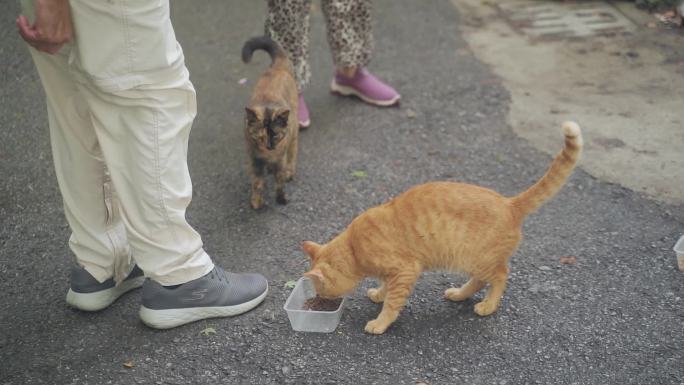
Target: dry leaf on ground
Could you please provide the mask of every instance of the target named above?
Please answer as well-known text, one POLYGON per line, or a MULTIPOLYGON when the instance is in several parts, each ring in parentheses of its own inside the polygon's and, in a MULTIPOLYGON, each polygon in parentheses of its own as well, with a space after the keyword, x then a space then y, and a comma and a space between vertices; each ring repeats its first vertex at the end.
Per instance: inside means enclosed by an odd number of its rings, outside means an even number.
POLYGON ((577 262, 577 261, 576 257, 572 256, 563 256, 565 257, 561 257, 559 261, 561 264, 572 265, 576 264, 577 262))

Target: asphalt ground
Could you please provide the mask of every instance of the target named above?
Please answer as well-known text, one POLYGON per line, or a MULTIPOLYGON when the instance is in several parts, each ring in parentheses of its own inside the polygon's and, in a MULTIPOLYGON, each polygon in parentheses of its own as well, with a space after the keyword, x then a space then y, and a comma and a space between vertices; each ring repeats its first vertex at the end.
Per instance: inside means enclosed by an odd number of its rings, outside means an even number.
POLYGON ((299 277, 309 264, 299 245, 302 240, 328 241, 362 211, 386 200, 413 185, 432 180, 452 180, 478 184, 512 196, 539 179, 552 160, 515 136, 505 121, 510 96, 490 70, 473 57, 458 32, 459 16, 449 1, 376 0, 376 50, 371 69, 403 93, 401 108, 378 109, 328 93, 332 68, 320 10, 312 15, 312 84, 305 94, 312 113, 312 127, 301 134, 298 175, 287 188, 291 203, 277 207, 271 192, 267 209, 257 213, 249 208, 245 149, 242 137, 242 111, 255 79, 269 62, 263 54, 247 67, 238 59, 242 41, 261 33, 266 2, 228 1, 172 2, 173 18, 198 95, 199 113, 192 132, 189 153, 195 195, 187 215, 217 263, 232 271, 258 271, 268 277, 272 290, 263 305, 241 317, 203 321, 167 331, 150 330, 137 318, 140 291, 128 294, 106 310, 92 314, 71 310, 63 301, 73 260, 67 245, 69 231, 64 218, 51 160, 43 95, 37 74, 13 24, 19 6, 13 1, 1 0, 0 31, 0 261, 0 384, 416 384, 684 384, 684 278, 676 268, 672 246, 684 230, 684 207, 659 203, 576 170, 564 190, 525 222, 525 241, 512 259, 509 285, 498 313, 482 319, 472 309, 483 294, 460 304, 442 299, 444 288, 463 283, 466 278, 438 272, 424 274, 396 323, 382 337, 365 334, 362 327, 381 310, 363 295, 374 282, 367 280, 350 297, 339 327, 330 335, 292 332, 282 306, 290 291, 284 283, 299 277), (576 265, 560 265, 563 256, 576 256, 576 265), (209 327, 216 333, 202 334, 209 327))

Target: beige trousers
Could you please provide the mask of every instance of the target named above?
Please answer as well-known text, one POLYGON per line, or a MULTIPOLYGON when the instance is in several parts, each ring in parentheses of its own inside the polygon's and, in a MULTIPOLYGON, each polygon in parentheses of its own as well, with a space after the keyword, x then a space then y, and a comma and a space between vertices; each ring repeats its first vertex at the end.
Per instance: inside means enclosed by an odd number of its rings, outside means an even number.
MULTIPOLYGON (((195 92, 184 63, 182 49, 176 40, 169 16, 169 0, 138 0, 131 2, 116 0, 70 0, 75 34, 74 43, 66 45, 57 55, 49 55, 29 48, 46 93, 52 152, 58 183, 62 195, 66 217, 72 232, 69 244, 80 264, 100 282, 112 277, 118 282, 130 272, 134 260, 147 276, 164 285, 175 285, 199 278, 213 269, 213 263, 203 248, 201 238, 185 220, 185 211, 191 199, 192 189, 187 163, 188 138, 196 110, 195 92)), ((31 0, 24 0, 24 13, 32 20, 33 14, 31 0)))

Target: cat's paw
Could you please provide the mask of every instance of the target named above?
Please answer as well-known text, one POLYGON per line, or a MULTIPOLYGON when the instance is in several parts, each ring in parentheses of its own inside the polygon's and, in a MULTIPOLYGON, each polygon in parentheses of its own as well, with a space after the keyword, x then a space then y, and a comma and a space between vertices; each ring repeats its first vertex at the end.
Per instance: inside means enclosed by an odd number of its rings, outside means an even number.
POLYGON ((475 313, 481 316, 487 316, 493 313, 497 310, 498 304, 484 301, 481 302, 475 305, 474 309, 475 313))
POLYGON ((385 332, 389 325, 380 321, 376 319, 375 319, 368 322, 365 327, 365 331, 368 333, 373 334, 382 334, 385 332))
POLYGON ((291 170, 287 170, 285 174, 285 181, 288 182, 292 181, 294 177, 295 173, 295 172, 291 170))
POLYGON ((444 294, 445 298, 449 300, 458 302, 459 301, 463 301, 469 298, 469 296, 464 293, 463 292, 460 288, 450 288, 445 290, 444 294))
POLYGON ((289 202, 288 201, 286 197, 284 192, 277 192, 276 195, 276 201, 278 204, 285 205, 289 202))
POLYGON ((367 295, 371 301, 375 302, 376 303, 382 303, 384 300, 384 294, 380 289, 376 288, 371 288, 367 290, 367 295))
POLYGON ((250 201, 250 205, 253 209, 257 210, 262 208, 264 205, 264 201, 261 195, 252 195, 250 201))

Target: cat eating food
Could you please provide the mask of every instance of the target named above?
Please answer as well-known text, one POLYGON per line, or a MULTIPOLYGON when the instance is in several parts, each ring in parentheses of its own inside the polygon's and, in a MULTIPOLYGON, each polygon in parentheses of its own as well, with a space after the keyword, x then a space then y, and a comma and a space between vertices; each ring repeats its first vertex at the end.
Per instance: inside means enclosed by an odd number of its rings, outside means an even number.
POLYGON ((557 193, 567 180, 579 158, 582 146, 581 130, 575 122, 564 122, 563 127, 565 145, 542 178, 525 191, 513 197, 505 197, 491 190, 474 185, 448 182, 432 182, 413 187, 385 204, 369 209, 355 218, 347 228, 327 244, 321 245, 308 241, 303 243, 303 248, 311 257, 312 269, 304 274, 312 280, 319 295, 324 298, 336 298, 352 291, 364 277, 375 277, 381 282, 380 287, 369 289, 367 295, 374 302, 383 304, 382 310, 376 319, 369 321, 365 327, 367 333, 382 334, 397 318, 422 271, 431 270, 459 271, 469 275, 470 279, 459 288, 448 288, 443 294, 451 301, 464 301, 489 284, 485 299, 475 305, 474 311, 481 316, 487 316, 496 311, 505 288, 509 270, 508 262, 522 238, 521 228, 525 217, 557 193))
POLYGON ((298 93, 291 64, 285 52, 276 42, 265 36, 252 38, 245 43, 242 49, 242 58, 245 63, 249 62, 254 51, 260 49, 268 52, 272 60, 270 68, 264 72, 257 82, 248 106, 245 109, 245 134, 252 184, 251 188, 250 203, 252 208, 259 209, 264 205, 263 192, 265 184, 265 175, 267 171, 274 175, 276 183, 276 203, 286 204, 287 200, 283 186, 295 176, 299 127, 298 123, 297 108, 298 93))

